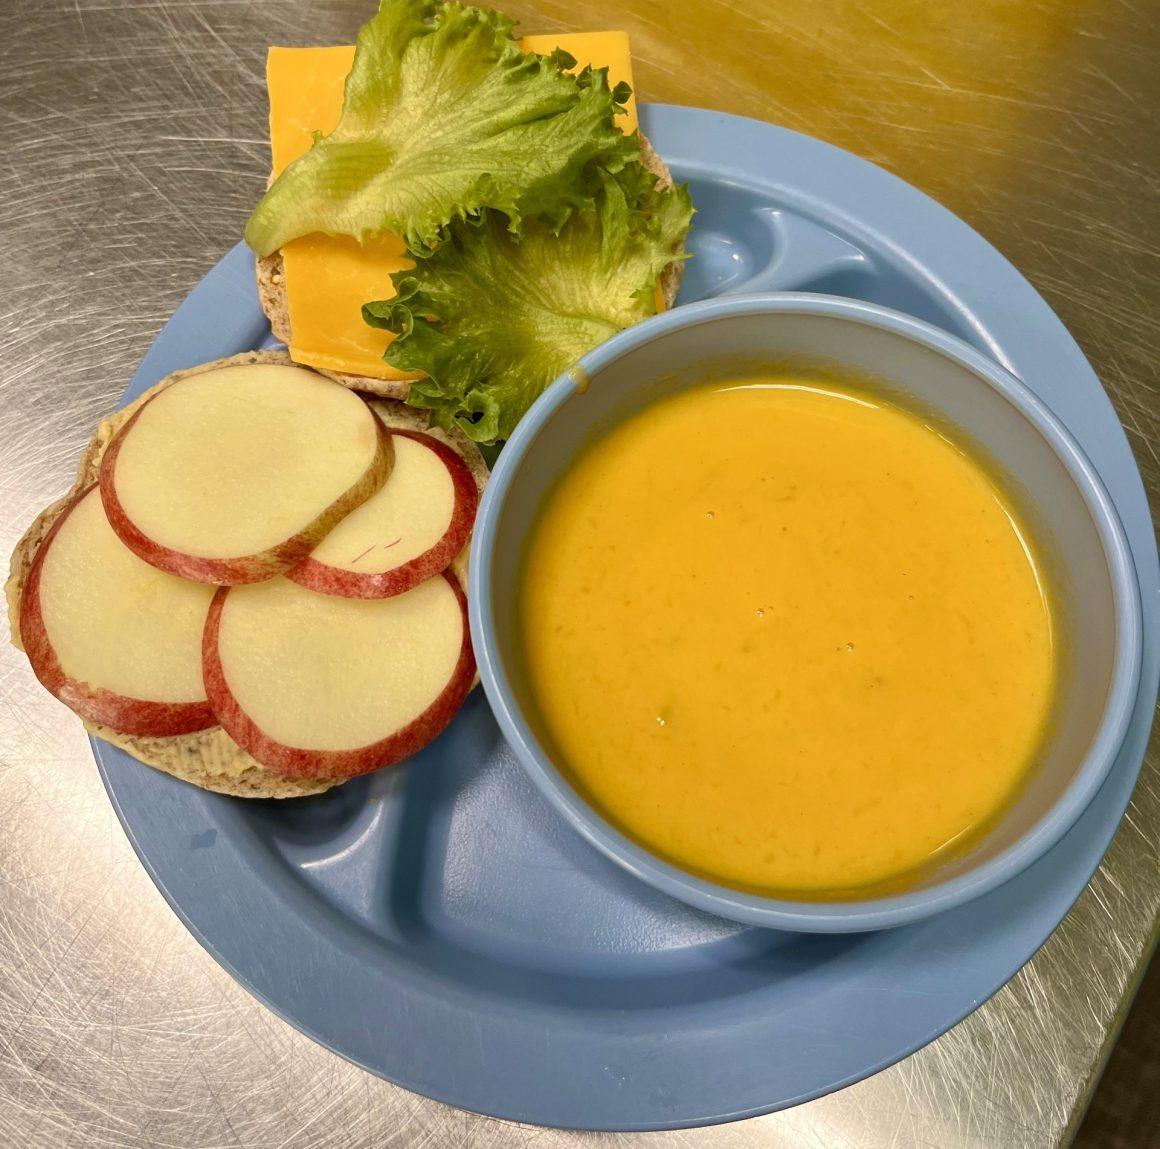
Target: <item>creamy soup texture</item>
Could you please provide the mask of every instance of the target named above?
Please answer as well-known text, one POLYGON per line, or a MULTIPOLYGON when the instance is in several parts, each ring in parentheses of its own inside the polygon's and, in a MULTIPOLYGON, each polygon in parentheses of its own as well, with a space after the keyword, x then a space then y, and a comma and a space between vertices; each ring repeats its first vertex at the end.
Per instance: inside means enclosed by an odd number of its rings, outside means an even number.
POLYGON ((1017 792, 1034 763, 1048 721, 1056 672, 1052 612, 1034 542, 987 468, 943 432, 869 390, 774 376, 695 387, 649 405, 591 444, 551 490, 527 545, 520 590, 520 626, 528 680, 539 722, 559 764, 582 793, 624 833, 681 867, 733 886, 791 897, 842 897, 848 890, 903 887, 932 862, 971 845, 1017 792))

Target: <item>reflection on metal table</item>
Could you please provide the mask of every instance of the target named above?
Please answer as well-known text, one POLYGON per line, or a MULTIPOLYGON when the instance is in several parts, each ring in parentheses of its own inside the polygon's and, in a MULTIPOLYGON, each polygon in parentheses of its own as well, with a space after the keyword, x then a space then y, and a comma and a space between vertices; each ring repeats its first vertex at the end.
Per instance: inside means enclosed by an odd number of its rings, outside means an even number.
MULTIPOLYGON (((640 96, 757 116, 815 135, 876 161, 937 197, 986 235, 1029 276, 1075 334, 1116 401, 1152 496, 1160 489, 1155 309, 1160 293, 1154 201, 1158 176, 1153 59, 1160 34, 1144 12, 1103 0, 1017 9, 996 2, 957 9, 897 0, 867 8, 835 0, 739 6, 708 1, 668 7, 598 2, 579 19, 570 4, 504 4, 530 30, 623 26, 631 33, 640 96)), ((267 167, 261 61, 267 43, 348 43, 369 5, 342 0, 315 6, 205 2, 26 4, 17 1, 0 18, 0 96, 11 153, 0 180, 8 265, 0 323, 5 410, 2 542, 9 549, 37 509, 68 486, 73 459, 173 308, 237 236, 267 167)), ((73 1143, 131 1145, 579 1144, 595 1137, 517 1127, 455 1111, 377 1080, 311 1043, 250 998, 187 935, 138 865, 105 798, 79 724, 38 688, 22 659, 6 648, 0 732, 0 931, 0 1142, 34 1146, 73 1143)), ((601 1135, 605 1144, 1006 1146, 1059 1144, 1072 1131, 1152 946, 1160 897, 1160 770, 1152 750, 1130 811, 1098 876, 1049 943, 1005 990, 942 1039, 892 1069, 831 1097, 767 1118, 684 1134, 601 1135)))

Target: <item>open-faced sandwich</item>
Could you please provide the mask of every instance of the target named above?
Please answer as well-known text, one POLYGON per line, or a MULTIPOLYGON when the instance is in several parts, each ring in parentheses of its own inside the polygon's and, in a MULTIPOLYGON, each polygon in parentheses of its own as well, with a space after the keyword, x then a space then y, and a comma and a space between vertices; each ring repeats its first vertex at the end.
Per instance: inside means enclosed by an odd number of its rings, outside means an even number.
POLYGON ((604 338, 674 302, 692 204, 636 130, 627 37, 615 33, 514 39, 512 22, 495 12, 436 0, 385 0, 351 48, 271 49, 269 64, 273 177, 245 230, 256 256, 261 304, 288 351, 250 352, 173 374, 97 427, 69 494, 42 512, 16 547, 6 588, 12 634, 42 683, 98 735, 158 769, 222 793, 263 798, 309 794, 403 759, 431 741, 452 720, 475 680, 464 585, 467 548, 487 470, 478 446, 501 442, 548 383, 604 338))
POLYGON ((41 683, 83 718, 89 730, 154 767, 213 790, 256 798, 310 794, 402 759, 429 742, 452 720, 475 678, 463 586, 465 551, 487 470, 476 447, 460 433, 423 428, 424 419, 398 401, 362 398, 277 352, 254 352, 176 373, 101 424, 85 452, 72 491, 41 513, 15 549, 7 590, 13 641, 24 649, 41 683))
POLYGON ((247 224, 246 239, 257 255, 262 306, 293 358, 359 390, 396 398, 430 412, 432 422, 486 444, 504 439, 545 386, 605 338, 674 303, 680 281, 684 240, 692 215, 692 203, 638 129, 628 38, 619 32, 514 37, 512 20, 495 11, 434 0, 384 0, 352 48, 272 48, 268 59, 273 181, 247 224))

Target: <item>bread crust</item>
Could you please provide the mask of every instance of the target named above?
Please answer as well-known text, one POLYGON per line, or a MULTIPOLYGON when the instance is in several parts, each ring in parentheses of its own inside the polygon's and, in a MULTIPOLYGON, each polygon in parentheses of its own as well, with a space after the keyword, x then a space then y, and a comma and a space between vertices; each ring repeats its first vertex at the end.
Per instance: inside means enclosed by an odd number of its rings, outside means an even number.
MULTIPOLYGON (((259 301, 275 337, 289 348, 292 334, 288 302, 285 289, 283 258, 279 250, 266 257, 257 258, 256 273, 259 301)), ((316 367, 311 367, 344 386, 384 398, 405 400, 410 387, 410 379, 380 379, 331 371, 316 367)), ((673 185, 671 172, 645 136, 640 133, 641 162, 657 179, 661 188, 673 185)), ((684 258, 675 258, 660 275, 660 287, 667 309, 675 304, 683 276, 684 258)), ((685 249, 683 240, 675 255, 682 256, 685 249)))
MULTIPOLYGON (((190 734, 168 737, 146 737, 122 734, 87 720, 84 724, 91 734, 116 746, 148 766, 213 792, 248 798, 287 798, 322 793, 345 779, 289 778, 262 765, 234 743, 219 725, 190 734)), ((258 363, 293 364, 288 354, 280 351, 251 351, 172 373, 123 408, 103 419, 83 453, 71 491, 40 512, 11 553, 9 576, 5 585, 11 640, 18 649, 24 649, 19 632, 20 600, 34 557, 58 517, 80 491, 97 481, 102 458, 111 440, 136 411, 156 393, 182 379, 222 367, 258 363)), ((449 433, 426 427, 424 414, 397 402, 374 402, 376 413, 390 426, 424 430, 447 443, 465 459, 481 491, 488 477, 487 467, 475 445, 458 431, 449 433)), ((451 568, 463 584, 467 548, 451 568)))

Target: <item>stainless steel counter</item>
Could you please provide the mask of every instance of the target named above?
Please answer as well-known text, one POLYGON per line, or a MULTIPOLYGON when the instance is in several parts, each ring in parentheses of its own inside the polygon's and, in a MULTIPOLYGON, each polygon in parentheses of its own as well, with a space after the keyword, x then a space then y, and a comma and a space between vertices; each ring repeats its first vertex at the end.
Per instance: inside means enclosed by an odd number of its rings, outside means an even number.
MULTIPOLYGON (((864 1083, 796 1110, 732 1126, 670 1135, 593 1136, 523 1128, 458 1112, 379 1081, 309 1042, 250 998, 189 937, 140 868, 107 802, 78 721, 40 690, 22 657, 4 647, 0 670, 0 1146, 229 1146, 690 1146, 694 1147, 1049 1146, 1069 1136, 1154 940, 1160 900, 1160 755, 1155 741, 1132 807, 1098 876, 1043 951, 994 1000, 929 1048, 864 1083)), ((1129 0, 985 0, 970 4, 906 0, 727 0, 547 2, 506 4, 528 29, 628 27, 641 98, 697 104, 774 120, 859 152, 929 191, 978 228, 1027 273, 1079 339, 1115 400, 1154 499, 1160 492, 1160 127, 1160 10, 1129 0)), ((6 554, 36 510, 67 488, 78 452, 171 311, 237 237, 267 170, 262 62, 266 43, 349 42, 371 0, 258 3, 229 0, 7 0, 0 10, 0 549, 6 554)))

